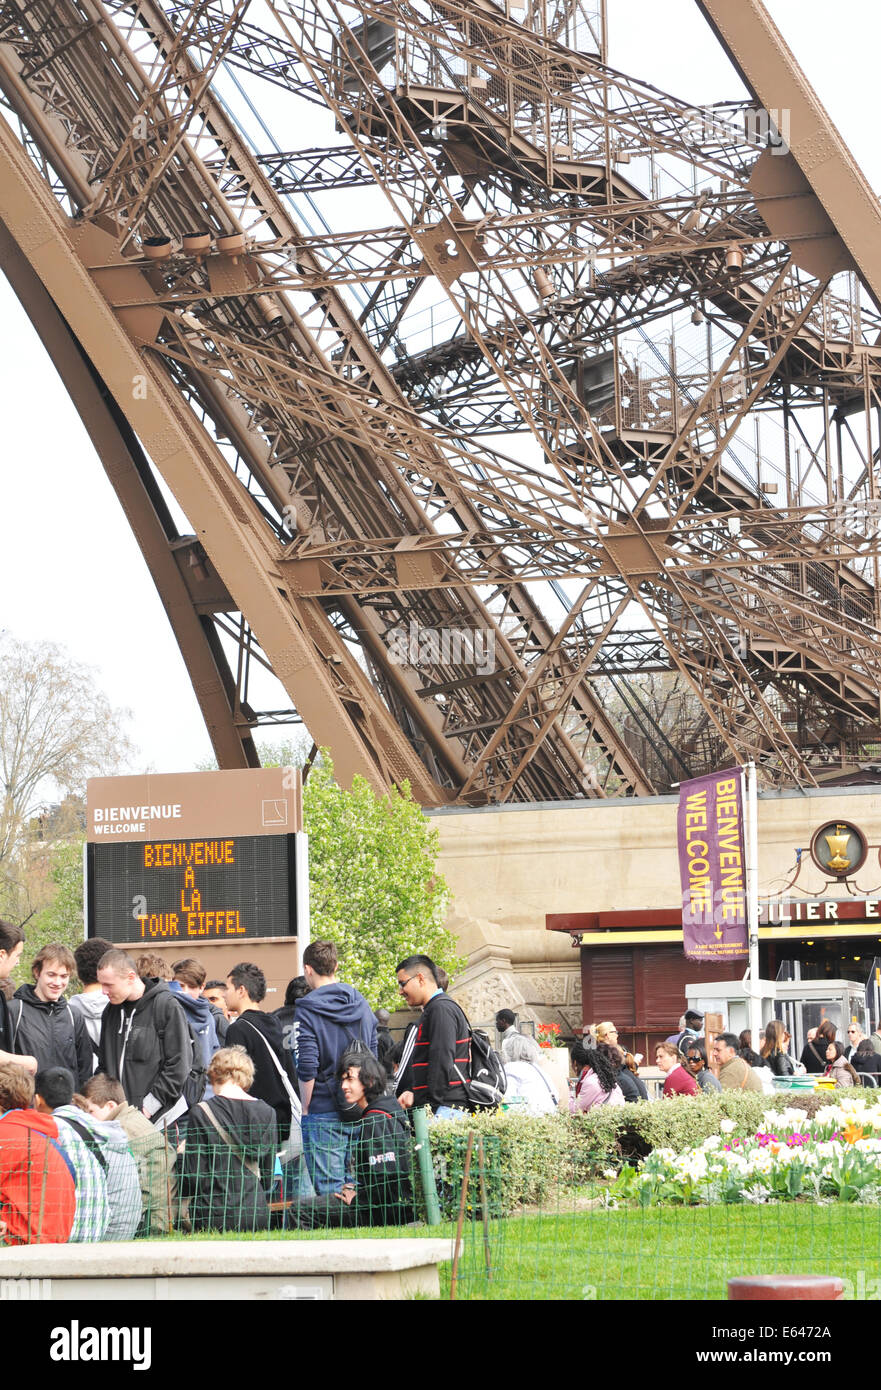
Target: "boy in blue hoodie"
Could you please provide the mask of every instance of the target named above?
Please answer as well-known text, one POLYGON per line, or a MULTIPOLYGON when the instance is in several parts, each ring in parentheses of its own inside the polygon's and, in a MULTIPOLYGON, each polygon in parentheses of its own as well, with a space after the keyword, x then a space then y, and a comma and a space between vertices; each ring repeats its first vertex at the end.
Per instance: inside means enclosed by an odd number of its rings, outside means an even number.
POLYGON ((343 1055, 359 1043, 377 1056, 377 1022, 366 1000, 354 987, 337 981, 338 954, 332 941, 312 941, 303 954, 303 971, 310 992, 296 1003, 292 1042, 303 1105, 302 1133, 304 1157, 316 1192, 320 1195, 338 1190, 345 1181, 352 1126, 341 1118, 346 1108, 336 1075, 343 1055))
POLYGON ((220 1046, 211 1005, 202 993, 207 977, 207 970, 194 958, 186 958, 172 964, 173 978, 168 987, 183 1009, 192 1033, 198 1037, 202 1054, 197 1060, 205 1069, 220 1046))

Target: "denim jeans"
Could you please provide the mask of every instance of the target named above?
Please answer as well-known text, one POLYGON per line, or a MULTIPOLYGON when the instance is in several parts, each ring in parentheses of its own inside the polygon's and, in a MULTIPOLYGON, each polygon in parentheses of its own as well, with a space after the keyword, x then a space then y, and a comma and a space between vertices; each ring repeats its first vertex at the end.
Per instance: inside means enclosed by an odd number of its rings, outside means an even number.
POLYGON ((349 1155, 353 1126, 343 1123, 333 1115, 323 1114, 314 1115, 308 1114, 302 1118, 303 1154, 316 1194, 323 1195, 339 1190, 346 1181, 349 1167, 349 1155))
POLYGON ((433 1114, 433 1120, 449 1120, 460 1121, 468 1118, 470 1112, 458 1107, 442 1105, 437 1108, 433 1114))

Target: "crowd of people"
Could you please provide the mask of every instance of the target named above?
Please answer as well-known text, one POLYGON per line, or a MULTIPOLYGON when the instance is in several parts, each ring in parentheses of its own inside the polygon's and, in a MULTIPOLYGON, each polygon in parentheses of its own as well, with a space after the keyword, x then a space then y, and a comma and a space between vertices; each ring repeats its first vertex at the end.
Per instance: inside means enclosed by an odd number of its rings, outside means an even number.
MULTIPOLYGON (((702 1014, 689 1010, 679 1021, 679 1030, 655 1047, 655 1064, 664 1077, 661 1097, 693 1096, 730 1089, 772 1093, 774 1077, 812 1074, 826 1078, 839 1087, 879 1084, 872 1079, 881 1075, 881 1031, 866 1036, 855 1022, 847 1026, 847 1044, 838 1041, 836 1026, 828 1019, 810 1031, 799 1059, 789 1056, 791 1037, 781 1020, 770 1019, 759 1035, 759 1052, 753 1051, 751 1032, 715 1034, 708 1054, 702 1014)), ((649 1098, 645 1083, 639 1075, 638 1058, 618 1047, 618 1032, 612 1022, 602 1022, 588 1031, 583 1043, 576 1043, 571 1055, 577 1079, 570 1109, 583 1112, 597 1105, 619 1105, 649 1098)))
MULTIPOLYGON (((400 1102, 377 1052, 388 1056, 392 1042, 385 1010, 377 1017, 357 989, 337 979, 337 950, 331 942, 315 941, 303 952, 303 976, 291 981, 281 1010, 265 1012, 266 980, 258 965, 244 960, 222 980, 209 981, 199 961, 185 957, 170 967, 155 953, 133 958, 107 941, 90 939, 74 952, 59 943, 45 946, 31 960, 32 982, 12 990, 8 981, 25 948, 22 928, 0 920, 0 1243, 89 1242, 184 1230, 264 1230, 274 1224, 296 1227, 403 1224, 414 1218, 408 1109, 438 1104, 437 1077, 451 1069, 432 997, 441 992, 428 956, 401 962, 415 1005, 417 975, 427 983, 419 1008, 436 1029, 414 1027, 412 1055, 399 1077, 400 1102), (68 1000, 65 994, 75 974, 83 990, 68 1000)), ((458 1113, 471 1107, 455 1092, 446 1098, 458 1113)), ((444 995, 455 1014, 457 1036, 469 1036, 458 1024, 462 1010, 444 995)))
MULTIPOLYGON (((189 956, 169 965, 153 952, 135 958, 105 940, 89 939, 73 952, 59 942, 45 946, 31 960, 31 982, 14 989, 8 979, 24 952, 24 931, 0 920, 0 1243, 115 1240, 180 1230, 261 1231, 272 1225, 299 1227, 404 1224, 414 1219, 412 1115, 425 1107, 433 1119, 459 1119, 498 1097, 497 1054, 478 1042, 459 1004, 447 993, 447 974, 426 955, 407 956, 395 971, 403 1002, 419 1017, 396 1044, 386 1010, 373 1011, 357 988, 337 978, 337 950, 331 941, 312 941, 302 954, 303 974, 290 982, 281 1008, 267 1012, 265 975, 254 962, 240 961, 223 980, 209 980, 203 964, 189 956), (66 998, 75 975, 82 991, 66 998)), ((545 1077, 534 1040, 517 1036, 512 1047, 510 1074, 531 1114, 565 1103, 565 1088, 545 1077)))
MULTIPOLYGON (((638 1057, 622 1048, 614 1022, 596 1023, 571 1050, 574 1086, 507 1008, 496 1014, 497 1054, 447 991, 447 975, 428 955, 409 955, 395 971, 402 1001, 417 1017, 396 1043, 386 1010, 372 1010, 357 988, 339 979, 337 950, 331 941, 312 941, 302 953, 303 974, 290 982, 281 1008, 265 1011, 266 979, 257 964, 242 960, 221 980, 208 980, 204 965, 190 956, 169 965, 155 953, 134 958, 105 940, 89 939, 74 952, 59 943, 44 946, 31 960, 31 981, 15 989, 8 982, 24 950, 23 930, 0 919, 0 1243, 121 1240, 182 1230, 261 1231, 275 1224, 295 1228, 404 1224, 414 1219, 412 1114, 426 1107, 433 1120, 455 1120, 500 1103, 516 1115, 562 1114, 649 1100, 638 1057), (66 996, 75 975, 82 992, 66 996)), ((844 1087, 881 1071, 881 1033, 865 1037, 853 1023, 843 1044, 829 1020, 811 1032, 798 1062, 789 1056, 790 1035, 778 1020, 768 1021, 754 1053, 748 1033, 715 1035, 708 1055, 701 1014, 689 1011, 655 1053, 665 1096, 692 1096, 725 1089, 768 1090, 775 1076, 818 1072, 844 1087)))

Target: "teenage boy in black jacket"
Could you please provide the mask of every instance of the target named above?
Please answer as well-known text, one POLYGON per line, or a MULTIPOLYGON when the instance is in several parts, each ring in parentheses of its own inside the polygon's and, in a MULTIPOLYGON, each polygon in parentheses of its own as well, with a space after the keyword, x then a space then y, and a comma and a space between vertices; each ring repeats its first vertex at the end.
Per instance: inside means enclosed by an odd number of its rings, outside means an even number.
POLYGON ((193 1050, 185 1016, 182 1009, 164 981, 139 977, 134 962, 123 950, 112 949, 99 962, 98 979, 109 1001, 103 1013, 99 1049, 99 1071, 120 1082, 128 1103, 140 1110, 159 1129, 165 1128, 186 1111, 189 1105, 183 1091, 193 1063, 193 1050))
POLYGON ((7 1008, 12 1033, 12 1050, 24 1057, 35 1057, 40 1071, 60 1066, 70 1071, 77 1085, 82 1086, 92 1073, 94 1057, 91 1041, 82 1016, 75 1013, 64 996, 75 965, 74 954, 62 943, 53 943, 42 948, 33 961, 31 969, 34 983, 21 985, 7 1008))
POLYGON ((414 1044, 402 1078, 397 1084, 397 1099, 404 1109, 430 1105, 436 1118, 460 1118, 472 1109, 468 1100, 465 1083, 469 1078, 471 1028, 460 1006, 439 987, 435 963, 428 956, 416 955, 403 960, 397 968, 398 985, 409 1007, 422 1009, 422 1016, 417 1026, 414 1044))
POLYGON ((263 1013, 259 1006, 266 997, 266 977, 259 967, 248 961, 234 966, 227 977, 225 995, 227 1007, 233 1015, 226 1036, 226 1047, 240 1046, 247 1052, 254 1065, 255 1075, 250 1094, 268 1104, 275 1112, 280 1142, 284 1144, 290 1132, 293 1116, 291 1094, 296 1095, 296 1078, 290 1053, 285 1049, 282 1027, 273 1013, 263 1013))
POLYGON ((331 1193, 292 1203, 286 1223, 300 1228, 402 1225, 413 1220, 413 1195, 411 1181, 411 1132, 404 1113, 395 1097, 383 1094, 387 1080, 384 1068, 371 1054, 360 1051, 344 1055, 337 1073, 346 1103, 359 1107, 360 1123, 355 1125, 351 1153, 353 1179, 331 1193))

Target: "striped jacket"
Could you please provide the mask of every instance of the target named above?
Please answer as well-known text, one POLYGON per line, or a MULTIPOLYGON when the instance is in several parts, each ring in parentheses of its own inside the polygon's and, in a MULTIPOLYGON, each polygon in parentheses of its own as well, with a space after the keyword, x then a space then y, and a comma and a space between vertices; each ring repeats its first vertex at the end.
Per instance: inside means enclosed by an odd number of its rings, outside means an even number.
POLYGON ((59 1141, 70 1160, 75 1172, 76 1198, 74 1219, 69 1238, 69 1243, 84 1243, 99 1242, 104 1239, 110 1217, 106 1178, 103 1169, 82 1137, 61 1117, 56 1118, 53 1114, 58 1129, 59 1141))
POLYGON ((429 1105, 435 1110, 442 1105, 452 1105, 470 1109, 465 1088, 470 1066, 470 1026, 460 1006, 445 993, 438 992, 426 1004, 417 1028, 416 1037, 405 1080, 396 1087, 399 1094, 407 1088, 413 1091, 415 1107, 429 1105))

